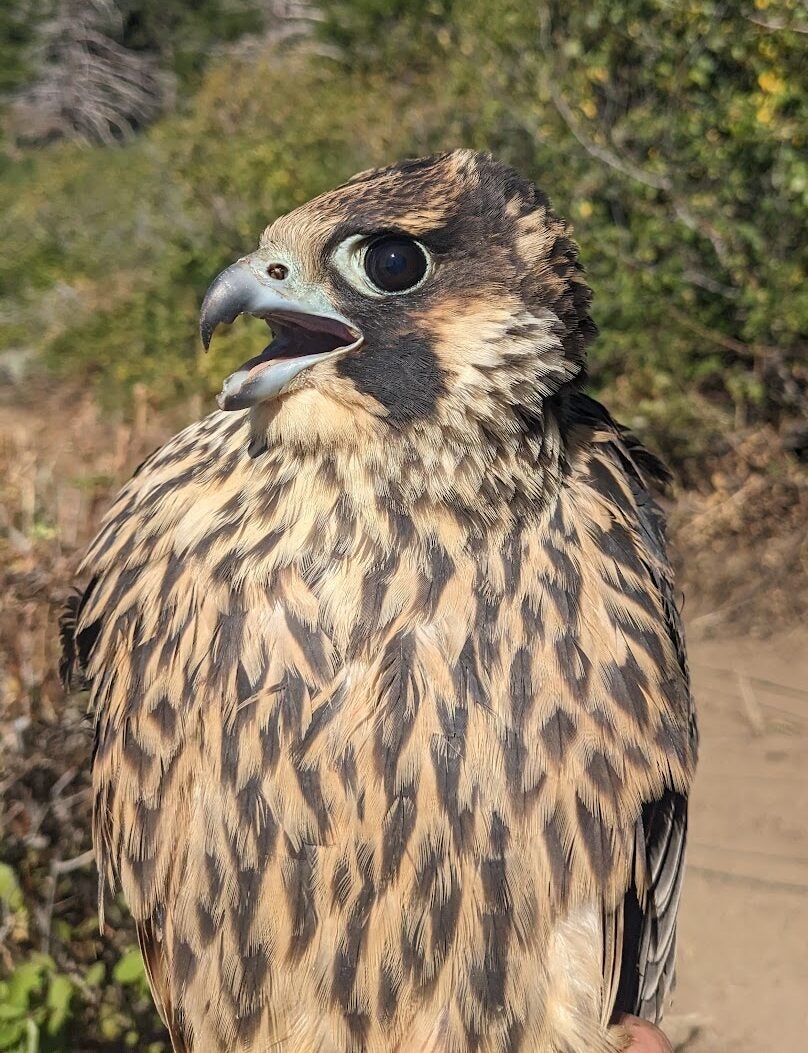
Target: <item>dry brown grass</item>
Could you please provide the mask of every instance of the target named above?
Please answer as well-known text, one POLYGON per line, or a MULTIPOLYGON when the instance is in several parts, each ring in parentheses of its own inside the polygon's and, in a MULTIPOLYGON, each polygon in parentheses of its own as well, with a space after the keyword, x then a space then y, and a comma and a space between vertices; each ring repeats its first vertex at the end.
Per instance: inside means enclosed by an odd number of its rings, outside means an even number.
POLYGON ((55 627, 60 609, 69 590, 81 550, 93 534, 112 495, 136 465, 172 431, 182 413, 171 419, 152 417, 144 395, 137 397, 131 421, 107 419, 90 397, 76 393, 56 395, 43 392, 31 395, 22 403, 9 401, 0 406, 0 579, 3 600, 0 621, 0 733, 13 750, 15 736, 23 732, 34 714, 46 720, 57 720, 64 703, 56 672, 58 642, 55 627))
POLYGON ((808 472, 793 455, 786 453, 776 430, 767 426, 731 437, 729 451, 708 466, 709 485, 700 491, 681 492, 671 509, 669 523, 678 570, 678 581, 689 602, 690 625, 706 633, 731 630, 765 635, 784 625, 802 624, 808 614, 808 472))
POLYGON ((21 912, 0 911, 0 977, 39 951, 51 955, 59 972, 68 977, 77 992, 67 1040, 77 1039, 84 1050, 120 1048, 127 1033, 144 1042, 161 1034, 152 1006, 137 985, 123 989, 110 983, 111 971, 133 937, 119 904, 112 905, 105 941, 99 940, 96 916, 96 878, 90 850, 91 797, 88 764, 93 735, 83 696, 66 697, 58 679, 58 622, 82 549, 95 530, 111 496, 136 465, 180 423, 183 417, 155 419, 141 395, 131 421, 106 418, 90 398, 78 391, 58 395, 44 390, 29 393, 24 402, 7 400, 0 405, 0 832, 0 861, 13 867, 27 909, 21 912), (100 959, 106 967, 104 986, 91 989, 83 982, 89 968, 100 959))

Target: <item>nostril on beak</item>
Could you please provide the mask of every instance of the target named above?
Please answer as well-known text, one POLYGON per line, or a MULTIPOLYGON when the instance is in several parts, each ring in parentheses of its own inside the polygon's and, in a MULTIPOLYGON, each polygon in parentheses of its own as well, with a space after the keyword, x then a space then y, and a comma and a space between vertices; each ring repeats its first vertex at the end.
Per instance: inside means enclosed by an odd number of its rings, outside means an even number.
POLYGON ((288 269, 285 265, 278 263, 271 263, 267 268, 267 273, 269 277, 280 281, 285 280, 288 275, 288 269))

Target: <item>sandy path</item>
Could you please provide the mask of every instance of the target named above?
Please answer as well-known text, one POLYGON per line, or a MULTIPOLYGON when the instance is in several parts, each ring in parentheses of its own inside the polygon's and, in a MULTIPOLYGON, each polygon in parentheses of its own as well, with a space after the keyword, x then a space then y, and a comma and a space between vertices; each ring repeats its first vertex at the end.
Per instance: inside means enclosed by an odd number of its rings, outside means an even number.
POLYGON ((702 736, 700 767, 692 802, 689 859, 681 918, 678 989, 665 1024, 678 1050, 696 1053, 794 1053, 808 1052, 808 632, 792 633, 763 642, 744 638, 699 642, 694 631, 689 647, 702 736))

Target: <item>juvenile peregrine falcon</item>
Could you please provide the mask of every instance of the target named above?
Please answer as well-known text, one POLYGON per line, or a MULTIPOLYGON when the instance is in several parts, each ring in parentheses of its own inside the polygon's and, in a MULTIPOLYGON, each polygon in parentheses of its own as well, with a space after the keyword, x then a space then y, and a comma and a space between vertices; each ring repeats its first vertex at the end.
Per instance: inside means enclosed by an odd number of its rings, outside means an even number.
POLYGON ((275 336, 269 346, 225 381, 218 411, 186 429, 146 461, 118 496, 82 566, 91 583, 65 620, 65 665, 90 686, 96 721, 94 841, 103 881, 120 884, 134 916, 152 989, 176 1049, 207 1053, 439 1051, 443 1053, 614 1053, 626 1044, 620 1011, 658 1018, 671 982, 687 803, 696 754, 695 722, 660 513, 646 487, 661 467, 579 387, 591 337, 590 297, 568 229, 535 186, 487 156, 460 151, 363 173, 269 226, 257 248, 218 276, 201 307, 202 340, 243 312, 265 318, 275 336))

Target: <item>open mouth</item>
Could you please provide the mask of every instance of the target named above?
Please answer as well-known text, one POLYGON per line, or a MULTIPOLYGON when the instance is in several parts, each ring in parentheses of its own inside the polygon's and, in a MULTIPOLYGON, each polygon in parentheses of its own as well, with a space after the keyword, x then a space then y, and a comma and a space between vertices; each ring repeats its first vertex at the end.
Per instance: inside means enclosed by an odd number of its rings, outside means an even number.
POLYGON ((273 333, 273 340, 259 355, 249 360, 227 378, 217 399, 220 408, 224 410, 243 409, 285 391, 296 376, 316 363, 355 349, 362 343, 362 335, 356 328, 337 318, 306 313, 297 310, 288 312, 278 310, 262 315, 273 333))

